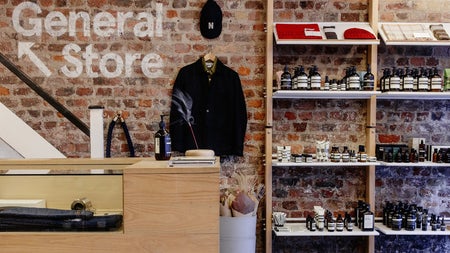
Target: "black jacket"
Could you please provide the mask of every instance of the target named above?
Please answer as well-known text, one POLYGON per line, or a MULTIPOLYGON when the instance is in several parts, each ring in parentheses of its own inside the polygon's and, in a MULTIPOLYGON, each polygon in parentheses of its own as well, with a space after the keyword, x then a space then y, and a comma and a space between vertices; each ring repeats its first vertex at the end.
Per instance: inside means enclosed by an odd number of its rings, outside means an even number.
MULTIPOLYGON (((247 122, 247 113, 245 100, 238 73, 226 66, 217 59, 214 73, 211 77, 211 81, 208 80, 208 75, 203 66, 203 60, 201 57, 199 60, 180 69, 174 84, 173 91, 180 90, 192 98, 192 108, 191 113, 193 120, 192 128, 198 144, 198 148, 203 149, 213 149, 216 155, 243 155, 243 146, 247 122)), ((192 136, 189 126, 183 116, 178 110, 178 105, 174 102, 177 98, 172 95, 169 130, 172 140, 172 150, 184 153, 187 150, 196 148, 195 142, 192 136)))

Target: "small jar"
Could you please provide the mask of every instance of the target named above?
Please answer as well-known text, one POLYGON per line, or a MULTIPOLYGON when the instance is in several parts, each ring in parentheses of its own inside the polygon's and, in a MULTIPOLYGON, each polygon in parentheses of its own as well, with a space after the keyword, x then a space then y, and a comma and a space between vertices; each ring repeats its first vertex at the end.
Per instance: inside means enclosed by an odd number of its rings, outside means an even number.
POLYGON ((306 163, 312 163, 313 161, 313 156, 310 154, 303 154, 304 159, 302 160, 306 163))

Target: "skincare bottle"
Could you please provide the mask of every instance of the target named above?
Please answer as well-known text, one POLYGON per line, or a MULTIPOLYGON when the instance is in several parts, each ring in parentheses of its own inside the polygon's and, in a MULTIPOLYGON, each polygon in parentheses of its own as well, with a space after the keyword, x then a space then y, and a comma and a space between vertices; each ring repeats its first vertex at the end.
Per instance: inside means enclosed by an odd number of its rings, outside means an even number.
POLYGON ((363 222, 362 227, 361 225, 363 231, 374 231, 374 216, 373 212, 370 211, 370 205, 368 204, 367 203, 365 212, 363 214, 363 218, 362 220, 363 222))
POLYGON ((171 139, 166 127, 164 120, 164 116, 167 116, 165 115, 160 115, 161 119, 159 123, 159 125, 160 129, 156 132, 154 140, 155 154, 155 159, 158 160, 169 160, 171 156, 171 139))
POLYGON ((432 71, 433 71, 433 75, 432 73, 430 83, 431 85, 431 91, 434 92, 441 92, 442 90, 442 79, 438 72, 438 70, 435 66, 432 71))
POLYGON ((313 90, 320 90, 321 88, 321 75, 319 74, 317 66, 313 65, 311 71, 311 75, 309 76, 310 84, 310 89, 313 90))
POLYGON ((292 89, 292 83, 291 74, 289 72, 288 66, 286 65, 282 74, 281 75, 281 86, 280 86, 282 90, 288 90, 292 89))
POLYGON ((373 91, 374 89, 374 76, 371 72, 371 68, 369 64, 367 64, 367 67, 366 72, 363 77, 363 90, 368 91, 373 91))

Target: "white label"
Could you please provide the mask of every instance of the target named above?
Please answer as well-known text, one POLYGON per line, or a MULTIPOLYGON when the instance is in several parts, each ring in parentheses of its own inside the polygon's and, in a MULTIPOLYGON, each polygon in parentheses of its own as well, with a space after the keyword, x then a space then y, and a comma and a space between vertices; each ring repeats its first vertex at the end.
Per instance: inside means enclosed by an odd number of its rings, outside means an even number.
POLYGON ((371 215, 364 215, 364 220, 363 225, 364 223, 364 229, 373 229, 373 221, 374 223, 373 215, 369 214, 371 215))
POLYGON ((419 77, 418 84, 418 89, 421 90, 428 90, 429 87, 428 82, 428 78, 424 77, 420 78, 419 77))
POLYGON ((321 77, 319 76, 312 76, 311 79, 311 87, 314 88, 320 88, 321 86, 321 77))
POLYGON ((356 76, 353 76, 349 77, 349 88, 352 89, 359 89, 360 87, 360 78, 356 76))
POLYGON ((390 89, 400 89, 400 78, 398 77, 394 77, 390 78, 389 85, 390 83, 390 89))
POLYGON ((413 89, 413 81, 414 81, 413 77, 405 77, 403 81, 403 85, 404 89, 413 89))
POLYGON ((155 149, 155 154, 160 154, 160 140, 159 138, 155 138, 155 145, 154 143, 155 149))
POLYGON ((298 79, 298 88, 305 88, 305 89, 307 88, 308 80, 306 76, 299 76, 298 79))
POLYGON ((432 78, 431 81, 431 89, 435 90, 436 89, 441 90, 442 86, 442 78, 432 78))

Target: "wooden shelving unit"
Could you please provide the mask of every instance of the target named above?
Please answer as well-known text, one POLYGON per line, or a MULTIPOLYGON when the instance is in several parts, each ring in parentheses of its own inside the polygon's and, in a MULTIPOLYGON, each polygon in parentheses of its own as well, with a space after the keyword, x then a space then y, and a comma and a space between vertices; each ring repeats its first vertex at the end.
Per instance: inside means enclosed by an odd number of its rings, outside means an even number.
MULTIPOLYGON (((342 38, 343 31, 351 26, 366 29, 376 35, 378 28, 378 0, 368 1, 369 22, 365 23, 316 23, 321 27, 324 25, 334 25, 336 29, 337 39, 333 40, 324 39, 325 35, 321 29, 322 39, 288 40, 284 39, 280 39, 274 26, 279 23, 274 22, 273 0, 267 1, 267 9, 266 60, 266 129, 265 152, 265 167, 266 197, 266 241, 265 248, 267 253, 272 253, 272 247, 272 166, 285 166, 272 161, 272 154, 273 100, 276 99, 362 99, 367 100, 366 144, 368 156, 375 156, 375 137, 376 115, 376 96, 380 93, 376 91, 362 92, 329 92, 319 91, 315 92, 307 91, 273 91, 273 47, 275 42, 278 45, 368 45, 368 64, 372 65, 372 70, 375 74, 375 80, 377 80, 376 74, 377 64, 377 46, 379 43, 379 39, 359 40, 346 40, 342 38)), ((354 165, 365 167, 367 176, 366 191, 366 200, 373 208, 375 197, 375 167, 378 163, 368 163, 364 165, 354 165)), ((369 237, 368 244, 368 252, 374 252, 374 234, 370 234, 364 233, 369 237)), ((306 165, 307 166, 326 166, 322 164, 306 165)), ((294 232, 292 235, 297 236, 294 232)))

